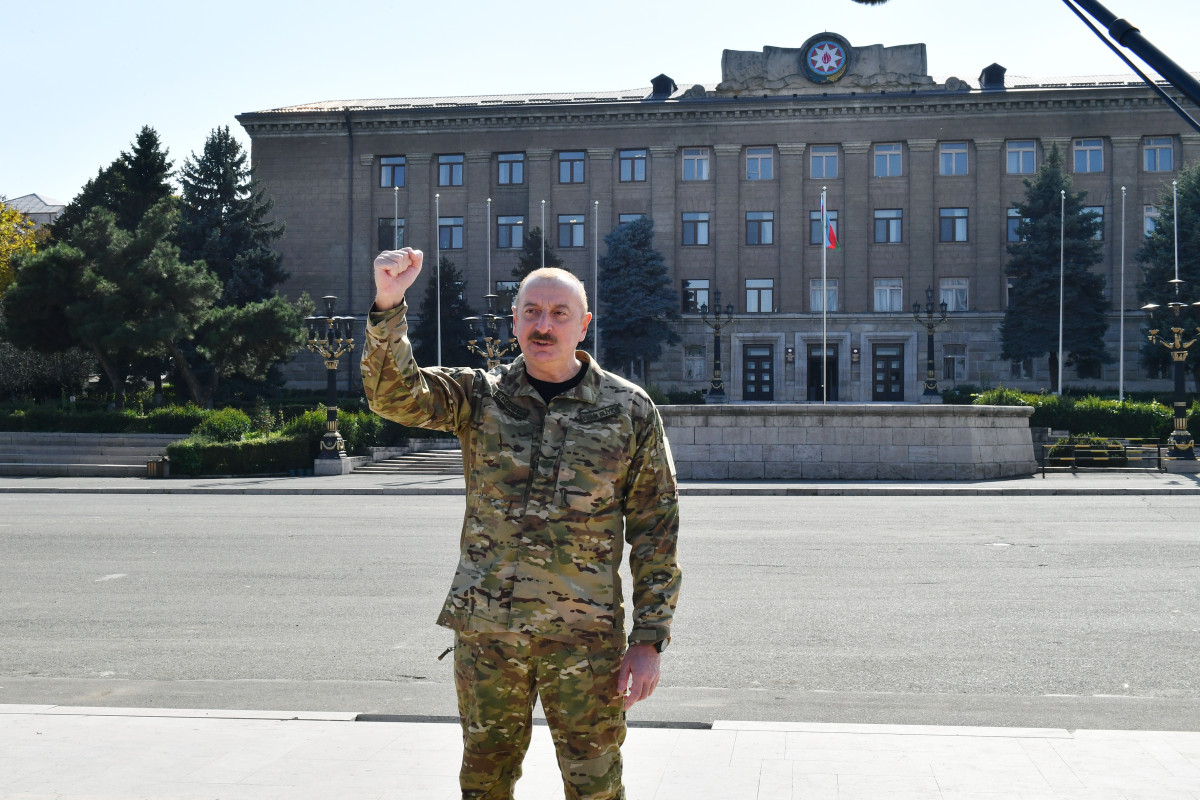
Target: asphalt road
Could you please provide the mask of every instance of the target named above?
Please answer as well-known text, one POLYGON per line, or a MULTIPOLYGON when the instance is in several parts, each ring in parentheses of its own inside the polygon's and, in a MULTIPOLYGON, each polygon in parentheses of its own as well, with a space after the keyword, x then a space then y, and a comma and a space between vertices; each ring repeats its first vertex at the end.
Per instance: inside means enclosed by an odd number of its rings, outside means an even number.
MULTIPOLYGON (((659 693, 633 711, 634 721, 788 720, 1041 727, 1200 730, 1200 498, 1196 497, 688 497, 683 504, 684 591, 659 693)), ((353 711, 416 717, 454 714, 450 662, 437 660, 452 636, 434 625, 456 560, 461 498, 428 496, 348 497, 73 495, 6 495, 0 531, 0 703, 353 711)))

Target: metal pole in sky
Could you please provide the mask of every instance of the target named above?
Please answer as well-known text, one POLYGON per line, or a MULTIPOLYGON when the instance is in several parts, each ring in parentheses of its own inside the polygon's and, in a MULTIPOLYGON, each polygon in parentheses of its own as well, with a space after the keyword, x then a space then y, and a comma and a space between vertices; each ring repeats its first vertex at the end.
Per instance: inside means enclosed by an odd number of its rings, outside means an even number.
POLYGON ((440 229, 440 192, 435 197, 435 216, 437 220, 437 245, 435 255, 435 294, 437 353, 437 364, 442 365, 442 344, 441 311, 440 268, 440 244, 441 240, 440 229))
POLYGON ((822 233, 822 296, 821 300, 822 314, 822 374, 821 378, 822 392, 822 403, 825 404, 828 400, 827 329, 828 296, 827 285, 828 215, 826 202, 827 198, 827 187, 822 186, 821 199, 822 233))
POLYGON ((1120 274, 1120 325, 1119 348, 1119 401, 1123 402, 1124 394, 1125 318, 1125 292, 1124 288, 1125 272, 1125 235, 1126 187, 1122 185, 1121 190, 1122 195, 1121 214, 1121 230, 1120 245, 1121 251, 1120 274))
POLYGON ((1062 392, 1063 370, 1063 331, 1065 272, 1065 190, 1060 190, 1060 276, 1059 321, 1057 363, 1057 395, 1061 396, 1062 392))
POLYGON ((594 357, 598 363, 600 356, 600 337, 598 307, 599 309, 598 267, 599 233, 598 222, 598 208, 599 204, 597 199, 593 206, 594 249, 593 258, 593 317, 592 321, 595 353, 594 357))
POLYGON ((394 206, 393 229, 393 250, 399 250, 398 204, 398 186, 394 186, 394 206))
POLYGON ((543 269, 545 266, 545 243, 547 232, 546 234, 545 209, 545 201, 544 198, 541 202, 541 261, 540 265, 543 269))
POLYGON ((493 290, 492 284, 491 261, 492 251, 491 228, 492 221, 491 212, 491 207, 492 201, 490 197, 487 200, 487 282, 485 294, 491 294, 493 290))

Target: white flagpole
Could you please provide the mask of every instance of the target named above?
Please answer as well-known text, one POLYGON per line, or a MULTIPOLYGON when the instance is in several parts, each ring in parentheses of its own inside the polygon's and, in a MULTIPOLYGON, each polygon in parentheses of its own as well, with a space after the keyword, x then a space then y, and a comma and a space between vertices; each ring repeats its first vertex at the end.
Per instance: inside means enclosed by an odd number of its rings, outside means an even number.
POLYGON ((594 248, 593 259, 593 282, 594 286, 593 305, 593 318, 591 323, 594 327, 594 358, 598 362, 600 355, 600 337, 598 308, 599 304, 598 268, 599 231, 598 226, 598 200, 595 200, 593 208, 594 248))
POLYGON ((398 186, 394 186, 394 207, 393 230, 393 250, 399 250, 399 245, 398 211, 398 186))
POLYGON ((435 198, 435 216, 437 220, 437 246, 435 256, 436 263, 435 276, 435 292, 437 352, 437 364, 442 365, 442 345, 441 312, 440 267, 440 193, 436 193, 435 198))
POLYGON ((491 261, 492 251, 491 228, 492 221, 491 212, 491 207, 492 201, 490 197, 487 200, 487 282, 485 295, 493 293, 492 282, 491 261))
POLYGON ((827 277, 828 223, 826 187, 822 187, 821 202, 822 234, 821 250, 822 254, 822 372, 821 380, 822 390, 822 404, 828 403, 828 389, 827 385, 828 373, 827 321, 828 303, 827 277))
POLYGON ((1120 309, 1119 364, 1119 401, 1124 402, 1124 383, 1125 309, 1124 285, 1125 277, 1125 222, 1126 200, 1126 187, 1122 185, 1121 224, 1120 246, 1121 250, 1120 273, 1120 309))
POLYGON ((1062 396, 1063 366, 1063 328, 1065 277, 1065 190, 1060 190, 1060 288, 1057 372, 1057 395, 1062 396))
POLYGON ((545 266, 545 240, 547 235, 545 217, 545 202, 544 198, 541 202, 541 261, 540 265, 543 269, 545 266))

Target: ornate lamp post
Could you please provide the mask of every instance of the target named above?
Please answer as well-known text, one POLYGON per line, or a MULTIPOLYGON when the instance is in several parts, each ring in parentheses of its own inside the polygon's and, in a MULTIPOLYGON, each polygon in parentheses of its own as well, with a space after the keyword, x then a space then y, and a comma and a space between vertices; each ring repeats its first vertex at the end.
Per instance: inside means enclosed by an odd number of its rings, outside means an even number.
POLYGON ((496 367, 504 356, 516 351, 516 339, 510 335, 506 336, 505 331, 511 334, 511 328, 508 322, 509 316, 496 313, 495 306, 498 299, 496 294, 490 293, 485 296, 488 311, 481 317, 467 317, 464 321, 471 323, 473 327, 479 325, 483 336, 468 340, 468 349, 485 358, 488 371, 496 367), (482 345, 478 344, 482 338, 482 345))
POLYGON ((732 304, 727 304, 723 310, 720 304, 721 294, 719 290, 713 290, 713 317, 709 320, 709 305, 703 304, 700 309, 702 322, 712 329, 714 333, 714 353, 713 372, 709 390, 706 396, 706 403, 724 403, 727 399, 724 388, 721 363, 721 343, 720 334, 721 330, 733 321, 734 308, 732 304))
POLYGON ((944 300, 936 306, 933 302, 934 294, 933 287, 928 287, 925 293, 926 301, 923 308, 920 302, 913 302, 913 315, 915 321, 926 329, 927 335, 927 372, 921 402, 940 402, 935 368, 934 347, 934 332, 936 328, 947 320, 948 305, 944 300), (935 319, 934 313, 936 309, 940 309, 940 317, 935 319), (923 310, 926 318, 920 318, 923 310))
MULTIPOLYGON (((1195 461, 1194 443, 1187 426, 1187 400, 1185 386, 1185 363, 1188 357, 1188 352, 1197 339, 1184 341, 1180 319, 1181 311, 1189 305, 1180 300, 1180 287, 1183 282, 1177 278, 1169 282, 1175 285, 1175 300, 1168 303, 1168 308, 1172 309, 1177 324, 1171 328, 1172 338, 1159 337, 1159 329, 1148 330, 1148 339, 1151 344, 1159 344, 1167 349, 1172 358, 1174 373, 1174 385, 1173 400, 1174 414, 1173 429, 1169 454, 1171 458, 1179 460, 1195 461)), ((1152 312, 1161 306, 1151 303, 1143 306, 1143 310, 1152 312)), ((1200 337, 1200 327, 1195 330, 1200 337)))
POLYGON ((354 318, 349 316, 334 316, 333 311, 336 296, 324 296, 325 316, 311 316, 306 318, 309 339, 306 348, 324 357, 327 374, 327 430, 321 439, 319 459, 341 459, 346 457, 344 441, 338 431, 336 391, 336 379, 339 358, 352 350, 354 344, 352 336, 354 318))

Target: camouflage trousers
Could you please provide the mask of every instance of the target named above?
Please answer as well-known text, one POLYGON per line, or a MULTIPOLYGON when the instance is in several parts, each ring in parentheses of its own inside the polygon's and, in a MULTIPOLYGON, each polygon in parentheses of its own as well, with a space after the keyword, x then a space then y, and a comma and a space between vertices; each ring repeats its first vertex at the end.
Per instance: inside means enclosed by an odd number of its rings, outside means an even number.
POLYGON ((567 800, 625 800, 620 749, 626 733, 623 699, 617 693, 617 676, 624 649, 623 641, 595 644, 570 644, 522 634, 459 633, 456 637, 454 658, 457 693, 464 745, 460 782, 463 800, 511 800, 531 736, 532 712, 536 698, 540 697, 556 749, 567 800))

